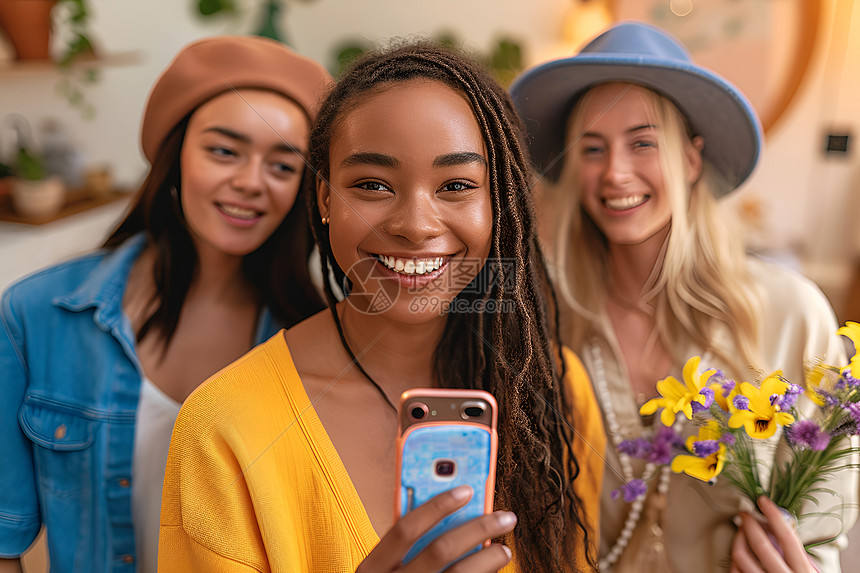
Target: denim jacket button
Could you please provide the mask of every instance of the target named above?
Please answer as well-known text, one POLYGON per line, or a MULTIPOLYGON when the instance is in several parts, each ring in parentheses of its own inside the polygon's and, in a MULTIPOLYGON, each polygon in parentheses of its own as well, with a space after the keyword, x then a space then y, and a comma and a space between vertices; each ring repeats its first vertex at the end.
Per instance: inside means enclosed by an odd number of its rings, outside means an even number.
POLYGON ((126 563, 130 564, 134 562, 134 560, 133 556, 129 555, 125 555, 120 559, 126 563))
POLYGON ((125 488, 129 487, 130 483, 131 482, 127 479, 124 478, 119 480, 119 485, 124 488, 125 488))
POLYGON ((65 424, 61 424, 55 429, 54 434, 54 438, 58 440, 59 440, 63 439, 66 435, 67 431, 66 425, 65 424))

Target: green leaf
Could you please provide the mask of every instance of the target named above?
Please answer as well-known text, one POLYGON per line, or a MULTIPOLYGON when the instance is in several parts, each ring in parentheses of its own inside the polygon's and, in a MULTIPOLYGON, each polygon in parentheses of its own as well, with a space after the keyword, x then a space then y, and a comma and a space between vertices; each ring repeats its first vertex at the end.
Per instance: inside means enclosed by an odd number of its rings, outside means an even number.
POLYGON ((209 17, 219 13, 232 13, 236 11, 235 3, 231 0, 199 0, 197 7, 198 13, 202 16, 209 17))
POLYGON ((46 176, 43 162, 39 156, 32 153, 25 147, 20 147, 17 154, 16 172, 17 176, 23 179, 34 181, 42 179, 46 176))

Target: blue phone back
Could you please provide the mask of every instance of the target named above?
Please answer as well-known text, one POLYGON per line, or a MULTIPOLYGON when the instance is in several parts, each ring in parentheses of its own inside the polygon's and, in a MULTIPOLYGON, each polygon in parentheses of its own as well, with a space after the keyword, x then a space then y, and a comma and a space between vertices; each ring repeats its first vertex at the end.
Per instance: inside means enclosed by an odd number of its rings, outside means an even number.
MULTIPOLYGON (((412 429, 403 442, 400 482, 400 506, 399 511, 401 516, 438 494, 464 484, 471 486, 474 493, 467 505, 445 518, 419 539, 406 555, 404 562, 409 561, 439 535, 484 513, 486 489, 490 474, 491 452, 491 433, 487 427, 474 424, 445 424, 421 426, 412 429), (456 473, 452 476, 439 477, 436 468, 438 460, 452 460, 456 465, 456 473)), ((476 546, 474 552, 481 547, 476 546)))

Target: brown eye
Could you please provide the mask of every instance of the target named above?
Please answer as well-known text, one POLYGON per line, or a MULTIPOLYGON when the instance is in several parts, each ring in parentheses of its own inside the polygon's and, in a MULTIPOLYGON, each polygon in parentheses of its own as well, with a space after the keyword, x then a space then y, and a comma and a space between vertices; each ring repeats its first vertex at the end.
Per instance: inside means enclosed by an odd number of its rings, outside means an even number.
POLYGON ((357 184, 357 187, 365 190, 372 191, 388 191, 392 190, 382 183, 377 181, 368 181, 357 184))

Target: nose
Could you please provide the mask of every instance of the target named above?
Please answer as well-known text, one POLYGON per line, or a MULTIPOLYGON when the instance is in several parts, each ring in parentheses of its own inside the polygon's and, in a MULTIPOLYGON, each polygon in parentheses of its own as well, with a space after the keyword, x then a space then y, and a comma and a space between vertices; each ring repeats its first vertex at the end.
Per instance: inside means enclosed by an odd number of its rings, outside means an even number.
POLYGON ((611 147, 607 150, 606 163, 603 178, 605 183, 616 186, 622 185, 631 179, 632 173, 632 163, 628 153, 621 149, 611 147))
POLYGON ((439 201, 435 196, 435 191, 425 191, 427 192, 403 193, 397 197, 387 218, 385 225, 386 232, 391 235, 404 238, 414 245, 442 235, 445 229, 439 201))
POLYGON ((263 164, 262 159, 249 157, 240 164, 236 166, 236 171, 231 181, 233 188, 247 194, 255 195, 261 193, 264 185, 263 176, 263 164))

